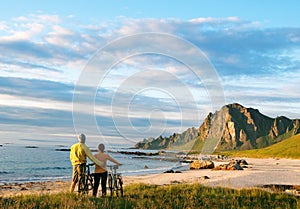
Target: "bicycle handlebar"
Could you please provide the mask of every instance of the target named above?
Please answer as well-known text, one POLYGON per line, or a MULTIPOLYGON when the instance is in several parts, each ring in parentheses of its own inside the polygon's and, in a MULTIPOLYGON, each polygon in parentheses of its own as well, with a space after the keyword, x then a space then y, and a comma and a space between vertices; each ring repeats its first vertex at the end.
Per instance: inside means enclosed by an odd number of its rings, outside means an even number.
POLYGON ((86 166, 94 166, 96 164, 94 163, 90 163, 86 164, 86 166))
POLYGON ((119 165, 107 165, 108 168, 113 169, 118 169, 119 167, 119 165))

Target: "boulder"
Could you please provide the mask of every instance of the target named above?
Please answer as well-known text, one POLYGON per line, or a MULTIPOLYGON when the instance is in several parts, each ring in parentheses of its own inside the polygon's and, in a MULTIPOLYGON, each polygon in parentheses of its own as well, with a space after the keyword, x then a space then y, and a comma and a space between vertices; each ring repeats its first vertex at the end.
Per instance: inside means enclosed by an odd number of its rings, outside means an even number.
POLYGON ((171 170, 164 171, 163 173, 183 173, 180 171, 175 171, 171 169, 171 170))
POLYGON ((171 169, 171 170, 164 171, 163 173, 174 173, 174 170, 171 169))
POLYGON ((232 161, 227 164, 222 164, 214 168, 213 170, 244 170, 242 166, 243 165, 248 165, 246 164, 247 162, 243 160, 234 160, 232 161))
POLYGON ((241 166, 248 165, 247 161, 243 159, 239 159, 241 160, 237 160, 237 161, 241 166))
POLYGON ((202 176, 198 179, 202 180, 211 179, 207 176, 202 176))
POLYGON ((204 161, 194 160, 196 161, 193 161, 190 165, 190 170, 208 169, 210 169, 214 168, 214 163, 211 161, 206 160, 204 161))

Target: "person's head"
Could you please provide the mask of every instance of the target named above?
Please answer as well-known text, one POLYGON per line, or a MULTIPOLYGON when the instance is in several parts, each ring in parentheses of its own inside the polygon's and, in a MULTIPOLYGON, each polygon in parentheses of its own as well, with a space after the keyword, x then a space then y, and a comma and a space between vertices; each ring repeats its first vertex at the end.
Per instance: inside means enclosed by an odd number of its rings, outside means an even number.
POLYGON ((98 146, 98 150, 102 152, 104 152, 105 146, 104 144, 99 144, 98 146))
POLYGON ((78 137, 78 141, 81 143, 85 143, 86 137, 84 134, 80 134, 78 137))

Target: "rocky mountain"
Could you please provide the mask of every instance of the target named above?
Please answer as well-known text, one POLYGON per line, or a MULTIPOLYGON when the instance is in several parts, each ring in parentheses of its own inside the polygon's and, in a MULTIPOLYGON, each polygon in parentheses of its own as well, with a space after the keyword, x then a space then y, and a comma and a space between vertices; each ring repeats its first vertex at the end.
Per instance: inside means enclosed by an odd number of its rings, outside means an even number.
POLYGON ((189 143, 194 140, 193 150, 201 151, 201 149, 220 150, 246 149, 261 148, 274 144, 300 132, 300 128, 299 119, 290 119, 283 116, 272 118, 262 114, 256 109, 243 107, 242 105, 235 103, 223 106, 220 110, 213 113, 209 113, 204 121, 198 129, 194 128, 190 128, 181 134, 174 133, 172 136, 166 137, 150 138, 136 144, 134 148, 147 149, 164 149, 189 143), (203 145, 201 147, 197 147, 198 143, 203 145))
POLYGON ((137 143, 134 147, 134 148, 143 149, 167 149, 172 147, 173 146, 179 146, 187 143, 195 139, 198 135, 198 129, 194 128, 188 128, 187 130, 180 134, 179 133, 175 133, 172 135, 168 137, 158 136, 160 137, 156 138, 150 137, 149 139, 145 139, 141 142, 137 143))

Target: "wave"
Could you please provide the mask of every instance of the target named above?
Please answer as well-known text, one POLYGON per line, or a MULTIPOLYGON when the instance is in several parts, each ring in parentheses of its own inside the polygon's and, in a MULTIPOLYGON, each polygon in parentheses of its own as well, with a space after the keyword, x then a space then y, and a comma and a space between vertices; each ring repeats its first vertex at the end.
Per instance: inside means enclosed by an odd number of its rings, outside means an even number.
POLYGON ((40 170, 66 170, 66 169, 70 170, 70 168, 68 167, 60 167, 54 166, 56 167, 47 167, 35 168, 33 169, 37 171, 40 170))
POLYGON ((127 176, 133 175, 148 174, 152 174, 161 173, 165 171, 172 170, 182 171, 183 170, 187 170, 188 168, 186 164, 177 164, 175 165, 162 167, 152 168, 148 168, 132 170, 123 170, 119 173, 122 173, 122 175, 129 175, 127 176))
POLYGON ((39 182, 56 181, 64 181, 71 180, 71 176, 42 176, 38 177, 29 177, 13 178, 0 180, 0 186, 1 184, 12 183, 17 183, 34 182, 39 182))
POLYGON ((13 174, 14 172, 0 171, 0 175, 5 174, 13 174))

